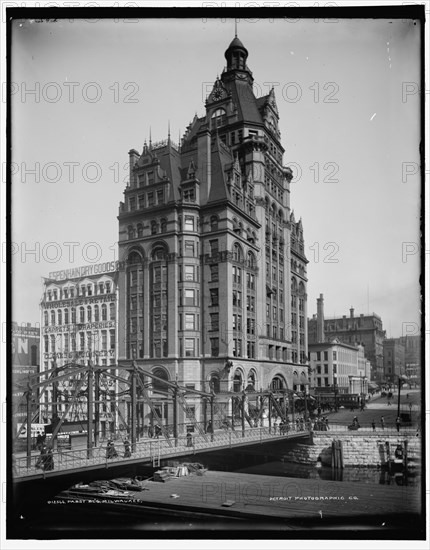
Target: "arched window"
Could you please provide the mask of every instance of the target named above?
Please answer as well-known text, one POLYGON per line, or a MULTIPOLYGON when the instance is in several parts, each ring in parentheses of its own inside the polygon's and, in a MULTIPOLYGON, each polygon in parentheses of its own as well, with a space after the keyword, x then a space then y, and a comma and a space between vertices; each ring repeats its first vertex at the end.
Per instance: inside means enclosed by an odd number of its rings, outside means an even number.
POLYGON ((139 253, 135 251, 133 251, 129 254, 128 259, 128 264, 138 264, 142 263, 142 259, 139 253))
POLYGON ((67 325, 69 324, 69 310, 66 308, 64 311, 64 324, 67 325))
POLYGON ((57 317, 58 325, 62 325, 62 311, 60 308, 57 312, 57 317))
POLYGON ((233 383, 233 391, 237 393, 238 392, 242 391, 243 379, 241 371, 237 369, 235 372, 233 383))
POLYGON ((217 128, 225 124, 226 122, 226 112, 224 109, 220 108, 216 110, 215 110, 211 117, 211 127, 212 129, 217 128))
POLYGON ((278 391, 282 390, 287 389, 286 381, 285 381, 284 377, 280 375, 276 375, 272 380, 271 385, 271 390, 274 391, 278 391))
POLYGON ((115 305, 114 303, 110 303, 110 307, 109 305, 110 311, 110 320, 115 320, 116 316, 115 309, 115 305))
POLYGON ((102 304, 101 308, 102 316, 102 321, 106 321, 107 319, 107 308, 106 304, 102 304))
POLYGON ((153 235, 157 234, 157 223, 154 219, 152 222, 151 220, 151 234, 153 235))
POLYGON ((48 313, 46 310, 44 313, 44 324, 46 327, 49 323, 49 320, 48 313))
POLYGON ((97 322, 100 320, 99 313, 99 307, 100 306, 96 305, 94 307, 94 321, 97 322))
POLYGON ((241 248, 239 244, 235 243, 233 246, 233 260, 239 262, 243 260, 243 253, 241 248))
POLYGON ((91 306, 87 306, 87 322, 91 322, 92 320, 92 310, 91 306))
POLYGON ((210 225, 211 231, 215 231, 218 230, 218 216, 214 215, 210 217, 210 225))
POLYGON ((255 391, 256 387, 256 374, 254 370, 251 370, 248 375, 246 391, 255 391))
POLYGON ((256 267, 256 260, 255 256, 253 252, 248 252, 248 260, 247 258, 248 267, 252 269, 256 267))
POLYGON ((166 233, 167 231, 167 220, 164 218, 162 218, 160 222, 160 229, 161 233, 166 233))
POLYGON ((128 239, 134 239, 135 237, 135 232, 134 227, 130 225, 127 229, 128 235, 128 239))
POLYGON ((143 225, 139 223, 137 226, 137 237, 139 238, 143 237, 143 225))
POLYGON ((168 381, 168 375, 167 371, 163 368, 159 367, 157 367, 152 370, 152 373, 158 378, 163 380, 152 379, 153 389, 153 391, 157 391, 160 392, 165 393, 168 391, 168 387, 162 380, 168 381))
POLYGON ((71 308, 71 323, 74 324, 76 323, 76 310, 75 308, 71 308))
POLYGON ((217 394, 220 393, 220 379, 217 373, 212 373, 210 376, 209 384, 210 390, 217 394))
POLYGON ((300 280, 299 287, 299 294, 305 294, 305 287, 303 282, 301 281, 300 280))
POLYGON ((55 312, 53 309, 51 312, 51 325, 55 325, 56 324, 55 321, 55 312))
POLYGON ((81 323, 85 323, 85 310, 83 306, 82 305, 79 309, 79 322, 81 323))
POLYGON ((164 247, 160 246, 157 246, 152 252, 152 260, 164 260, 166 255, 166 251, 164 247))

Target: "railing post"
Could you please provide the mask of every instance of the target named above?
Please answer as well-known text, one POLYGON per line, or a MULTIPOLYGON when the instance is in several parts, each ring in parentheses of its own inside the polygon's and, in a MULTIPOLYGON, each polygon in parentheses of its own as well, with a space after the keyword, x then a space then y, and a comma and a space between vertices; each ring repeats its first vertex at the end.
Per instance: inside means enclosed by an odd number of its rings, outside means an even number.
POLYGON ((26 395, 27 415, 27 435, 26 439, 27 461, 27 468, 31 468, 31 408, 32 390, 29 383, 26 395))
POLYGON ((136 448, 136 396, 137 390, 136 371, 135 369, 136 365, 133 360, 133 369, 131 372, 131 389, 130 387, 131 395, 131 436, 132 452, 135 452, 136 448))
POLYGON ((212 393, 211 397, 210 406, 211 424, 211 441, 214 441, 214 396, 212 393))
POLYGON ((93 392, 94 372, 93 368, 91 363, 89 361, 88 370, 88 376, 87 399, 87 458, 92 458, 93 434, 93 406, 94 396, 93 392))
POLYGON ((178 444, 178 398, 177 400, 178 395, 178 391, 176 387, 174 388, 173 397, 173 434, 175 441, 175 445, 177 448, 178 444))

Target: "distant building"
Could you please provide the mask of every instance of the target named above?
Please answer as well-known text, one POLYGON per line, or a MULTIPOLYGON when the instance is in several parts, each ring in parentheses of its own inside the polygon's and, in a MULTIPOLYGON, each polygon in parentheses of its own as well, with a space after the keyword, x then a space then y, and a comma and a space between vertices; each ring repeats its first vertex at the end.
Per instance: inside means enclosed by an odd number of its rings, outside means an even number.
MULTIPOLYGON (((358 344, 363 345, 366 358, 370 361, 372 369, 371 375, 371 379, 377 381, 383 381, 384 377, 383 350, 383 344, 385 337, 381 317, 374 313, 368 315, 360 314, 358 317, 354 315, 354 309, 351 307, 349 318, 345 315, 339 318, 327 318, 323 320, 324 328, 324 338, 328 341, 335 337, 347 344, 353 345, 358 344)), ((317 343, 319 339, 317 314, 312 319, 308 320, 308 332, 309 344, 317 343)))
POLYGON ((423 340, 421 335, 412 335, 408 336, 399 337, 399 341, 405 346, 405 372, 412 384, 420 384, 421 380, 422 365, 421 361, 422 347, 423 340))
POLYGON ((314 388, 317 393, 319 388, 330 388, 339 393, 355 393, 359 394, 368 392, 368 387, 370 371, 370 363, 366 359, 364 355, 364 348, 360 345, 351 345, 341 342, 337 337, 328 342, 322 342, 309 345, 309 351, 311 371, 311 388, 314 388))
POLYGON ((385 381, 392 383, 397 383, 399 375, 406 375, 405 362, 405 348, 402 342, 397 338, 385 339, 383 345, 383 357, 385 381))
MULTIPOLYGON (((58 375, 66 365, 87 365, 91 360, 94 365, 106 366, 117 364, 117 290, 118 262, 110 262, 102 264, 86 266, 50 273, 48 278, 44 280, 43 296, 41 302, 41 372, 56 368, 58 375)), ((50 422, 53 416, 61 417, 65 410, 70 396, 74 393, 82 377, 78 374, 75 380, 69 379, 59 382, 55 389, 57 399, 53 399, 54 388, 49 385, 41 399, 41 421, 50 422), (52 407, 53 400, 60 403, 52 407)), ((117 383, 103 375, 100 380, 101 399, 105 402, 100 409, 100 424, 102 434, 114 427, 117 413, 114 403, 110 403, 117 392, 117 383)), ((86 399, 85 395, 86 382, 79 389, 82 396, 81 407, 78 399, 64 420, 82 420, 86 418, 86 399)))
POLYGON ((16 433, 16 428, 26 421, 27 409, 25 393, 27 389, 30 376, 38 373, 40 363, 39 359, 40 347, 40 326, 33 326, 29 323, 20 325, 13 321, 12 326, 12 394, 13 402, 12 411, 13 433, 16 433))

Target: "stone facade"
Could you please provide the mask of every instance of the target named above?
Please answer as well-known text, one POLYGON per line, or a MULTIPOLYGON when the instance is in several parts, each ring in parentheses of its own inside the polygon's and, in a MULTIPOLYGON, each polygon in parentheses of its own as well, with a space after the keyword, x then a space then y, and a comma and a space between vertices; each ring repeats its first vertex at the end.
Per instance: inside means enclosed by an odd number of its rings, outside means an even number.
POLYGON ((419 456, 421 452, 421 439, 417 437, 398 437, 394 435, 381 436, 381 434, 375 435, 369 434, 365 435, 333 434, 313 434, 313 444, 303 444, 299 443, 295 448, 288 451, 284 456, 284 462, 292 462, 310 465, 315 465, 320 457, 323 465, 331 465, 332 445, 332 440, 341 440, 343 445, 344 466, 380 466, 386 463, 385 446, 386 442, 389 442, 391 447, 408 440, 408 453, 415 456, 419 456))

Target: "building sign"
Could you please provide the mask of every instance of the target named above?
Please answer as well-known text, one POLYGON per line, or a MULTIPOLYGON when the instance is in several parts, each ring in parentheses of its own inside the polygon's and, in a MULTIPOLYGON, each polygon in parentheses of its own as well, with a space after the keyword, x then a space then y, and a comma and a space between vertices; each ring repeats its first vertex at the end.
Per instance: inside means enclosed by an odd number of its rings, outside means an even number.
POLYGON ((85 357, 88 358, 96 357, 105 358, 115 358, 115 349, 109 349, 111 350, 89 351, 63 352, 47 352, 43 354, 44 360, 65 359, 69 359, 71 360, 85 357))
POLYGON ((39 328, 25 326, 21 326, 14 324, 12 326, 12 335, 21 336, 21 338, 34 338, 38 339, 40 334, 40 332, 39 328))
POLYGON ((50 326, 42 328, 44 334, 60 332, 73 332, 81 330, 104 329, 111 328, 115 328, 116 324, 115 321, 107 321, 103 322, 97 322, 82 324, 63 325, 55 326, 50 326))
POLYGON ((51 308, 56 309, 58 308, 85 305, 106 303, 113 302, 117 299, 115 294, 108 294, 106 295, 99 295, 95 297, 85 297, 73 298, 65 300, 49 302, 43 301, 41 306, 49 310, 51 308))
POLYGON ((124 268, 124 262, 116 261, 112 261, 99 264, 83 266, 75 268, 71 268, 66 270, 62 270, 49 273, 49 279, 60 281, 68 279, 80 278, 85 276, 100 275, 125 269, 124 268))

